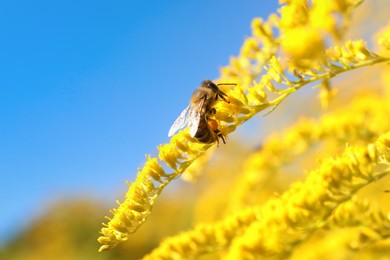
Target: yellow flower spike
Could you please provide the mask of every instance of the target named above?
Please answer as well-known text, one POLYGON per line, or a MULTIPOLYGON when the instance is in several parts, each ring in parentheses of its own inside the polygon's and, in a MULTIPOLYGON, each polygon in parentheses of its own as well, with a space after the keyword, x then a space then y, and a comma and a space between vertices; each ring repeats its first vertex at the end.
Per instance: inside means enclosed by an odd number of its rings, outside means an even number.
POLYGON ((340 62, 344 64, 346 66, 348 66, 348 63, 353 62, 354 58, 353 54, 349 51, 350 46, 347 46, 351 43, 350 42, 349 40, 343 48, 341 48, 342 57, 340 58, 340 62))
POLYGON ((372 55, 370 51, 369 52, 366 46, 366 42, 362 40, 358 40, 353 42, 353 51, 357 59, 363 61, 368 59, 372 57, 372 55))
POLYGON ((294 29, 288 30, 284 35, 282 43, 282 47, 284 52, 292 61, 298 67, 306 68, 310 68, 311 64, 310 60, 321 58, 325 50, 325 46, 323 37, 320 32, 311 28, 303 27, 299 27, 294 29), (298 41, 295 39, 301 39, 298 41))
POLYGON ((282 75, 284 75, 284 71, 282 67, 280 62, 280 58, 276 58, 274 55, 270 60, 269 63, 271 68, 274 70, 275 74, 282 75))
POLYGON ((252 101, 253 102, 248 105, 255 106, 266 103, 267 98, 267 93, 263 90, 258 88, 260 87, 256 86, 252 87, 254 88, 249 88, 248 91, 248 99, 252 101))
POLYGON ((331 36, 337 39, 341 38, 343 36, 343 32, 350 21, 351 12, 363 1, 359 0, 354 0, 350 1, 340 0, 333 0, 329 1, 314 1, 313 8, 310 13, 310 24, 315 28, 319 30, 328 32, 331 36), (344 19, 339 19, 341 17, 344 19))
MULTIPOLYGON (((188 144, 188 143, 181 141, 183 140, 178 139, 178 140, 175 139, 173 140, 172 141, 180 151, 184 152, 189 151, 191 150, 188 144)), ((172 138, 172 139, 176 137, 175 136, 173 137, 172 138)))
POLYGON ((317 30, 323 33, 328 33, 332 36, 337 39, 340 38, 341 34, 337 25, 337 22, 334 16, 331 12, 325 10, 320 7, 316 8, 314 8, 313 11, 310 16, 310 24, 312 28, 317 30))
POLYGON ((111 240, 113 240, 108 237, 101 237, 100 239, 99 237, 99 242, 103 244, 108 244, 106 245, 108 246, 102 246, 105 248, 102 250, 108 249, 109 246, 108 245, 111 241, 111 240))
POLYGON ((263 25, 263 20, 260 18, 254 18, 251 23, 252 33, 255 37, 262 38, 266 35, 263 25))
MULTIPOLYGON (((127 205, 128 210, 133 211, 139 212, 143 212, 147 210, 146 209, 144 205, 140 204, 138 204, 134 203, 134 204, 127 205)), ((131 223, 125 215, 122 215, 120 221, 124 223, 126 224, 124 225, 131 225, 131 223)))
MULTIPOLYGON (((247 102, 246 96, 237 95, 233 96, 230 96, 229 99, 230 103, 228 107, 224 105, 222 109, 224 109, 227 111, 235 111, 240 108, 245 107, 244 101, 245 102, 247 102), (242 98, 243 97, 245 98, 242 98)), ((240 93, 238 94, 242 94, 244 93, 240 93)), ((216 106, 217 108, 219 107, 217 106, 216 106)))
POLYGON ((287 30, 307 24, 308 18, 308 10, 307 1, 305 0, 292 0, 294 1, 289 1, 288 5, 282 6, 279 11, 280 13, 280 26, 281 30, 287 30))
POLYGON ((126 219, 126 216, 122 214, 118 219, 120 221, 113 221, 111 224, 112 228, 113 228, 118 232, 124 234, 126 234, 128 231, 128 229, 126 225, 125 224, 124 226, 122 221, 126 219))
POLYGON ((235 122, 231 120, 236 117, 234 115, 238 116, 242 114, 243 115, 249 114, 252 112, 251 111, 250 107, 242 103, 242 101, 233 97, 230 97, 230 103, 228 107, 224 106, 222 107, 216 106, 216 111, 217 109, 218 113, 216 116, 219 120, 227 122, 235 122))
POLYGON ((250 59, 254 59, 256 58, 256 54, 259 50, 258 43, 255 38, 247 38, 244 42, 240 52, 240 54, 250 59))
POLYGON ((261 85, 267 87, 268 90, 275 93, 276 92, 277 92, 279 91, 275 88, 273 82, 272 84, 272 79, 270 75, 266 74, 261 78, 260 83, 261 85))
POLYGON ((381 136, 378 141, 378 149, 381 155, 380 160, 385 162, 390 160, 390 134, 386 134, 386 135, 381 136))
POLYGON ((159 193, 169 179, 160 166, 156 164, 156 158, 151 158, 148 156, 144 168, 140 171, 136 180, 130 187, 124 202, 116 209, 111 212, 115 215, 108 223, 106 227, 101 230, 103 236, 99 237, 98 241, 103 244, 99 250, 100 251, 106 250, 111 248, 120 242, 128 239, 128 235, 135 232, 146 219, 146 217, 150 214, 153 203, 156 198, 155 195, 159 193), (161 183, 159 187, 155 187, 150 178, 150 172, 158 182, 156 184, 161 183), (156 176, 154 176, 159 173, 163 175, 160 177, 164 177, 168 180, 163 181, 156 176))
POLYGON ((281 75, 275 71, 273 67, 270 67, 269 72, 268 70, 268 74, 273 81, 278 83, 282 83, 283 79, 282 80, 282 75, 281 75))
MULTIPOLYGON (((265 184, 276 175, 280 167, 294 161, 295 158, 324 141, 332 140, 343 144, 347 141, 352 142, 358 141, 367 143, 371 141, 373 136, 378 136, 388 129, 390 129, 390 121, 386 119, 390 113, 390 105, 388 104, 387 97, 369 96, 365 95, 357 98, 346 108, 340 109, 326 115, 318 121, 312 120, 302 120, 291 127, 284 132, 279 134, 275 134, 264 141, 262 149, 250 156, 245 163, 241 175, 233 189, 228 211, 231 212, 249 205, 253 205, 255 198, 259 197, 265 184)), ((328 183, 335 183, 342 186, 341 180, 348 177, 344 175, 343 170, 334 165, 332 159, 328 159, 323 161, 324 167, 334 167, 328 172, 336 171, 340 174, 328 175, 324 175, 321 181, 323 186, 328 183)), ((374 161, 378 157, 377 150, 370 144, 367 148, 367 157, 374 161)))
POLYGON ((342 56, 342 52, 339 46, 335 46, 332 48, 330 48, 325 51, 326 54, 329 59, 335 61, 339 60, 342 56))
POLYGON ((231 243, 232 239, 256 219, 258 212, 258 208, 250 208, 252 209, 247 209, 227 217, 223 220, 216 223, 208 224, 198 224, 193 230, 179 234, 179 235, 165 239, 157 248, 143 258, 144 260, 153 259, 170 259, 174 256, 179 259, 189 258, 199 256, 205 253, 215 251, 227 246, 231 243))
POLYGON ((249 58, 251 57, 245 57, 247 56, 243 55, 238 58, 238 62, 240 70, 240 72, 244 75, 248 74, 249 70, 250 72, 251 64, 249 58))
MULTIPOLYGON (((306 180, 300 186, 287 191, 278 199, 269 201, 264 205, 260 214, 262 217, 247 228, 242 236, 234 240, 226 259, 241 259, 245 256, 250 255, 253 257, 270 256, 277 258, 285 258, 289 256, 293 248, 298 246, 312 234, 315 230, 323 228, 334 210, 347 200, 361 188, 368 185, 374 181, 384 177, 390 174, 390 161, 374 161, 367 158, 368 148, 360 147, 351 147, 346 150, 343 155, 331 160, 324 161, 318 169, 311 172, 306 180), (288 218, 290 209, 295 207, 298 211, 305 210, 306 214, 301 214, 300 217, 301 222, 297 224, 293 221, 288 222, 279 220, 288 218), (349 168, 351 154, 351 150, 359 163, 359 169, 353 168, 349 168), (377 163, 386 164, 387 169, 379 172, 374 171, 374 166, 379 164, 377 163), (367 170, 365 178, 357 172, 362 169, 367 170), (318 181, 323 178, 329 179, 330 176, 334 181, 330 182, 324 182, 318 181), (343 191, 338 190, 342 182, 343 191), (335 169, 342 169, 343 172, 335 171, 335 169), (329 205, 326 207, 319 207, 319 205, 329 205), (301 229, 303 224, 306 229, 301 229)), ((383 143, 379 140, 373 144, 376 149, 383 143)), ((390 132, 381 136, 390 135, 390 132)))
POLYGON ((183 129, 185 130, 181 130, 171 138, 170 145, 172 145, 172 147, 176 147, 181 152, 190 154, 194 154, 195 153, 191 146, 189 145, 192 143, 193 139, 189 134, 188 131, 188 129, 183 129))
POLYGON ((179 164, 179 160, 184 158, 181 153, 177 150, 176 151, 176 147, 170 143, 170 144, 161 145, 158 147, 159 153, 159 158, 161 161, 165 161, 169 167, 170 167, 173 169, 177 169, 177 164, 179 164))
MULTIPOLYGON (((132 189, 133 192, 127 194, 126 199, 128 199, 132 201, 131 205, 132 204, 138 204, 142 205, 147 206, 146 202, 148 201, 148 197, 146 192, 145 191, 142 186, 143 179, 148 177, 146 176, 138 175, 143 177, 139 178, 138 178, 134 184, 136 183, 140 183, 140 185, 139 186, 131 185, 133 186, 129 189, 132 189)), ((127 205, 125 204, 121 204, 119 209, 116 209, 119 211, 114 213, 116 214, 121 210, 127 208, 127 205)))
MULTIPOLYGON (((241 106, 245 106, 248 102, 248 100, 245 92, 246 90, 249 86, 244 86, 238 85, 240 86, 236 86, 228 91, 229 95, 228 94, 230 103, 229 105, 219 103, 219 105, 226 107, 228 109, 232 106, 230 105, 241 106)), ((218 103, 217 106, 218 107, 218 103)))
POLYGON ((378 160, 378 156, 377 151, 375 148, 375 146, 370 144, 367 148, 367 156, 368 156, 370 160, 378 160))
POLYGON ((115 230, 111 227, 106 227, 108 228, 102 228, 101 231, 102 236, 99 237, 98 240, 99 243, 104 244, 99 248, 99 252, 101 252, 105 250, 107 250, 115 246, 119 243, 128 239, 127 235, 115 230))
POLYGON ((384 47, 385 49, 390 50, 390 25, 389 25, 383 29, 382 30, 378 35, 377 37, 378 39, 378 43, 379 45, 384 47))
MULTIPOLYGON (((154 185, 151 179, 152 178, 147 178, 149 177, 150 177, 149 172, 148 172, 147 176, 149 176, 146 178, 143 178, 142 183, 142 187, 145 191, 147 193, 153 193, 155 192, 157 188, 154 185)), ((159 182, 161 183, 160 180, 159 182)))
POLYGON ((255 60, 261 59, 262 61, 266 57, 271 56, 269 55, 275 53, 274 47, 278 45, 272 31, 274 26, 271 24, 277 24, 279 20, 276 16, 271 14, 267 22, 265 22, 260 18, 254 18, 251 24, 252 32, 253 37, 261 48, 257 47, 257 54, 255 60))
POLYGON ((229 125, 227 126, 223 126, 220 130, 226 137, 227 135, 228 134, 235 131, 236 130, 236 126, 234 125, 229 125))
POLYGON ((144 170, 146 175, 151 177, 152 179, 161 183, 163 182, 162 178, 166 178, 169 177, 158 163, 157 160, 157 158, 150 158, 148 155, 147 157, 147 161, 149 165, 145 165, 144 170))
POLYGON ((228 123, 232 123, 236 122, 236 119, 230 114, 232 113, 223 110, 219 110, 218 112, 213 118, 217 119, 219 121, 223 121, 228 123))
POLYGON ((327 224, 327 228, 333 229, 343 227, 363 227, 370 230, 375 232, 380 237, 376 238, 386 240, 390 235, 390 218, 383 212, 374 205, 369 203, 367 200, 360 200, 354 197, 352 199, 342 204, 333 212, 329 221, 327 224))
POLYGON ((240 62, 240 56, 239 58, 233 57, 230 58, 230 63, 233 69, 233 71, 237 72, 238 74, 245 73, 245 71, 242 67, 242 62, 240 62))

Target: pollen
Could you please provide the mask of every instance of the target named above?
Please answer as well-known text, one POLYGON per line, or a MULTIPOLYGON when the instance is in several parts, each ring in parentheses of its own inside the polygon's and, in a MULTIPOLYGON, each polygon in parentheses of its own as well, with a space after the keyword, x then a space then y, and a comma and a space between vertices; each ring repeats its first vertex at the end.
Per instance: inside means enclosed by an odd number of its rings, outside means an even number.
POLYGON ((218 124, 216 120, 210 119, 209 118, 208 123, 210 127, 213 131, 217 131, 218 129, 218 124))

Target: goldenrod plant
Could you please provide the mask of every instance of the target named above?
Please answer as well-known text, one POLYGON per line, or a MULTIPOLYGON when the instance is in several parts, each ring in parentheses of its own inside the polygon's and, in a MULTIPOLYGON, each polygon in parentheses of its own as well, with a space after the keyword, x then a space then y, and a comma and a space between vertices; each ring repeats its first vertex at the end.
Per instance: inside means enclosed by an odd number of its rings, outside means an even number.
MULTIPOLYGON (((315 259, 331 252, 339 254, 337 259, 348 259, 353 256, 374 257, 390 256, 390 214, 363 197, 365 188, 386 178, 390 172, 390 80, 386 73, 390 64, 390 24, 383 24, 379 32, 370 32, 376 37, 370 42, 357 37, 350 38, 348 33, 353 26, 353 15, 361 8, 372 3, 360 0, 332 0, 326 1, 280 0, 280 8, 267 19, 254 18, 252 22, 252 35, 245 40, 238 56, 232 58, 229 65, 221 69, 221 76, 216 82, 236 82, 236 86, 221 86, 231 102, 217 102, 215 118, 223 135, 227 136, 261 111, 267 120, 288 97, 299 96, 303 87, 317 93, 323 109, 327 109, 333 101, 337 103, 344 89, 334 84, 335 79, 357 70, 362 71, 375 67, 383 73, 383 82, 374 82, 375 88, 368 88, 342 104, 336 109, 320 112, 315 119, 303 118, 282 132, 271 135, 242 164, 241 171, 237 173, 229 194, 223 194, 227 200, 224 217, 211 223, 197 224, 193 229, 166 239, 144 259, 185 259, 211 253, 219 253, 226 259, 286 258, 315 259), (323 243, 329 252, 314 252, 304 245, 308 243, 320 243, 326 240, 325 232, 339 232, 347 227, 354 230, 338 237, 341 244, 323 243), (305 172, 301 177, 287 184, 283 182, 272 192, 276 177, 282 178, 292 164, 295 172, 305 172), (311 170, 296 169, 303 158, 311 170)), ((128 239, 147 219, 152 212, 154 204, 166 186, 187 171, 186 178, 192 180, 198 178, 199 171, 218 149, 215 144, 203 144, 190 136, 188 129, 184 129, 172 137, 169 143, 158 146, 158 157, 147 155, 145 165, 140 169, 134 182, 130 183, 124 201, 111 211, 113 215, 103 227, 98 241, 102 244, 99 251, 107 250, 128 239), (212 147, 214 152, 205 154, 212 147)), ((307 104, 300 104, 302 110, 307 104)), ((388 3, 382 8, 390 8, 388 3)))

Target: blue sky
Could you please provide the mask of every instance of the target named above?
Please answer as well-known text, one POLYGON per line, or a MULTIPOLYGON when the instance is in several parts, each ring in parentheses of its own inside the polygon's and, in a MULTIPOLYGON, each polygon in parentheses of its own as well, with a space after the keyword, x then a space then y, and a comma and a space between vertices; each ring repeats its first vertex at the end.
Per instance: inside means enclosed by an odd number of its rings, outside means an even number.
POLYGON ((230 56, 237 54, 245 37, 250 35, 250 22, 254 16, 266 16, 276 8, 276 2, 251 0, 241 1, 121 1, 42 1, 4 0, 0 5, 0 176, 0 203, 2 208, 0 216, 0 243, 23 226, 49 203, 66 196, 77 197, 93 197, 114 204, 115 199, 123 199, 123 192, 126 188, 125 180, 132 180, 138 169, 144 162, 145 154, 156 153, 156 146, 168 141, 167 133, 170 126, 188 102, 193 91, 203 79, 216 79, 219 74, 219 68, 227 64, 230 56))

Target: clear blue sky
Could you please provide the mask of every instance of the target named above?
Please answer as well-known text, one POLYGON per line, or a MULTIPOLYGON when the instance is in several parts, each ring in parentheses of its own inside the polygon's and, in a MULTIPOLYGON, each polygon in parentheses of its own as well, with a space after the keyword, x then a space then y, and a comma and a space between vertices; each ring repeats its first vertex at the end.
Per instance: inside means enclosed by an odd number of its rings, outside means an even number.
POLYGON ((276 8, 276 1, 247 0, 243 1, 172 1, 121 1, 49 1, 3 0, 0 6, 0 165, 0 206, 0 242, 23 226, 47 204, 65 196, 80 197, 86 196, 112 202, 113 207, 115 199, 122 199, 123 192, 126 188, 125 180, 133 180, 138 168, 144 164, 144 154, 156 153, 156 146, 168 141, 167 132, 172 123, 187 104, 193 91, 203 79, 213 79, 218 77, 220 67, 226 65, 230 56, 238 54, 243 39, 250 34, 250 22, 254 16, 266 16, 276 8))

